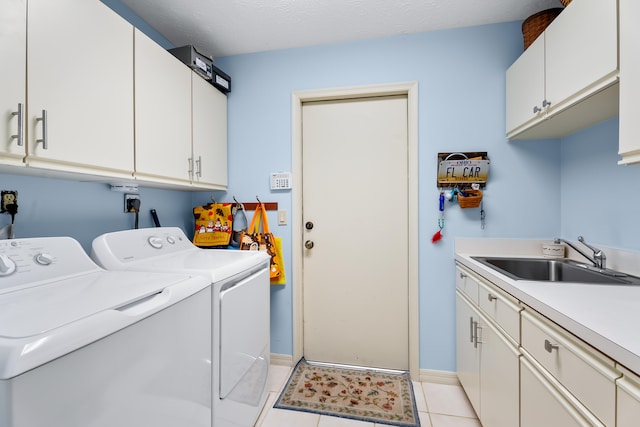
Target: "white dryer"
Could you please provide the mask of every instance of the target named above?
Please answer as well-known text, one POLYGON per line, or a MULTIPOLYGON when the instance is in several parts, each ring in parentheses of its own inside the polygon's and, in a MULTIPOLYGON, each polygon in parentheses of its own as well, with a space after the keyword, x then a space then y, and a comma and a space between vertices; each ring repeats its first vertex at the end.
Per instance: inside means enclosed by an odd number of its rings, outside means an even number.
POLYGON ((103 427, 178 426, 211 427, 210 339, 210 289, 208 281, 185 274, 122 272, 105 271, 94 263, 75 240, 65 237, 0 240, 0 427, 103 427))
POLYGON ((212 406, 214 427, 253 427, 266 401, 267 395, 267 381, 270 359, 270 315, 269 256, 264 252, 217 249, 203 249, 196 247, 179 227, 161 227, 121 231, 102 235, 93 240, 91 257, 105 269, 115 270, 186 273, 203 275, 212 284, 212 299, 211 306, 213 325, 213 351, 212 406))

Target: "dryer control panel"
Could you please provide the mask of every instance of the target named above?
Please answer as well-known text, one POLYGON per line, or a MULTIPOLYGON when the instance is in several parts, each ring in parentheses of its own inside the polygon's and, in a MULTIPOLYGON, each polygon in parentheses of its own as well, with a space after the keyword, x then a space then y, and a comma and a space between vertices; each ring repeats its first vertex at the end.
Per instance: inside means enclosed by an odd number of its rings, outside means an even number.
POLYGON ((107 269, 125 269, 133 263, 189 250, 194 250, 194 245, 179 227, 162 227, 160 228, 152 228, 128 230, 103 234, 93 241, 91 258, 101 266, 107 269))

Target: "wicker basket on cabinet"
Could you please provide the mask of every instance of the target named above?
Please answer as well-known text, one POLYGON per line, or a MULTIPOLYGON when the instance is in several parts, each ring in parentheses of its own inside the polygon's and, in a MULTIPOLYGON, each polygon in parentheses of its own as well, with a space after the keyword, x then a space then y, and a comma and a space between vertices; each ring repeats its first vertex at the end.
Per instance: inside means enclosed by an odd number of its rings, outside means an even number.
POLYGON ((523 22, 522 29, 525 51, 536 39, 561 12, 564 8, 551 8, 537 13, 530 16, 523 22))
POLYGON ((566 7, 567 6, 571 3, 572 0, 560 0, 560 1, 563 5, 564 6, 566 7))

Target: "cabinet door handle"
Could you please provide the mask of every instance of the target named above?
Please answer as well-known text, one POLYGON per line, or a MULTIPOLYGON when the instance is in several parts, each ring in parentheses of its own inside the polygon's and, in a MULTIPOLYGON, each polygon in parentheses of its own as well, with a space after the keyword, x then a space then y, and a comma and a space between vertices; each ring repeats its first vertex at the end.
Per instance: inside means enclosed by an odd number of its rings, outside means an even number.
POLYGON ((194 164, 193 159, 194 158, 190 157, 188 159, 188 171, 189 179, 193 179, 194 173, 194 164))
POLYGON ((198 176, 200 178, 202 175, 202 160, 200 155, 198 158, 198 160, 196 160, 197 169, 196 170, 196 176, 198 176))
POLYGON ((545 99, 542 102, 542 106, 543 108, 547 108, 550 107, 551 103, 552 102, 550 102, 545 99))
POLYGON ((473 317, 470 317, 470 342, 473 343, 474 341, 474 326, 475 322, 473 321, 473 317))
POLYGON ((478 330, 480 330, 483 328, 482 327, 477 320, 475 323, 474 321, 475 326, 474 331, 474 348, 477 348, 479 343, 481 343, 483 342, 478 339, 480 338, 479 335, 478 330))
POLYGON ((467 275, 465 273, 461 272, 460 271, 459 275, 461 279, 463 279, 467 277, 467 275))
POLYGON ((533 107, 533 113, 536 114, 542 111, 542 109, 536 105, 536 106, 533 107))
POLYGON ((554 344, 552 344, 549 340, 545 339, 544 346, 545 350, 550 353, 554 350, 556 350, 560 347, 558 345, 554 344))
POLYGON ((498 297, 493 295, 490 292, 487 296, 488 300, 489 301, 491 302, 498 299, 498 297))
POLYGON ((11 136, 11 139, 17 139, 17 146, 24 146, 23 131, 23 104, 18 102, 18 112, 11 112, 12 116, 17 116, 18 126, 17 134, 11 136))
POLYGON ((39 117, 35 119, 38 121, 42 121, 42 138, 40 139, 36 139, 36 143, 42 143, 42 146, 44 150, 48 149, 48 142, 47 131, 48 127, 47 122, 47 112, 46 110, 42 110, 42 117, 39 117))

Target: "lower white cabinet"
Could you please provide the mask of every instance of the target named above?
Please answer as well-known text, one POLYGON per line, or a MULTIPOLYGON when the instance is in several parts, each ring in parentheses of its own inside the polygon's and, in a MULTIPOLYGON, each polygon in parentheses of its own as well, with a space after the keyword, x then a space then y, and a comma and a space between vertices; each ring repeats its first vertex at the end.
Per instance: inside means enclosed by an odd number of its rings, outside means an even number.
POLYGON ((640 376, 639 376, 623 367, 618 365, 618 368, 623 376, 617 380, 617 427, 637 427, 640 422, 640 376))
POLYGON ((512 427, 518 425, 520 415, 519 408, 519 361, 520 355, 518 349, 490 322, 481 315, 481 322, 480 345, 481 349, 480 362, 480 412, 479 417, 484 426, 491 427, 512 427))
POLYGON ((477 330, 477 324, 480 319, 477 311, 459 291, 456 291, 456 356, 457 376, 469 400, 478 415, 480 412, 480 351, 478 347, 476 336, 477 330))
MULTIPOLYGON (((615 366, 615 362, 533 311, 526 308, 521 314, 522 318, 521 353, 531 361, 535 361, 541 378, 545 377, 550 379, 546 383, 555 383, 558 395, 569 396, 563 400, 572 401, 574 410, 582 417, 589 420, 588 425, 598 425, 615 426, 616 412, 616 380, 620 375, 615 366)), ((522 392, 529 384, 522 381, 521 388, 522 392)), ((528 421, 527 414, 523 412, 523 422, 528 421)))
POLYGON ((480 281, 459 267, 457 274, 456 309, 456 354, 458 378, 482 424, 487 427, 510 427, 517 426, 519 421, 519 353, 516 343, 511 336, 505 333, 505 329, 509 330, 518 329, 517 306, 511 306, 502 293, 484 281, 480 281), (496 313, 504 313, 499 316, 515 319, 515 325, 508 321, 501 324, 496 322, 496 313), (480 308, 483 304, 482 297, 486 297, 491 309, 488 313, 480 308), (515 317, 506 314, 509 309, 515 310, 515 317), (473 299, 477 294, 481 297, 480 305, 473 299))
POLYGON ((473 270, 458 263, 456 275, 456 357, 458 378, 484 427, 532 427, 549 426, 553 427, 588 426, 628 427, 640 425, 640 376, 619 365, 612 359, 505 292, 473 270))
POLYGON ((564 427, 579 426, 586 427, 604 425, 598 422, 592 422, 570 403, 560 391, 550 383, 526 357, 521 357, 520 383, 521 413, 520 427, 530 427, 553 426, 564 427))

